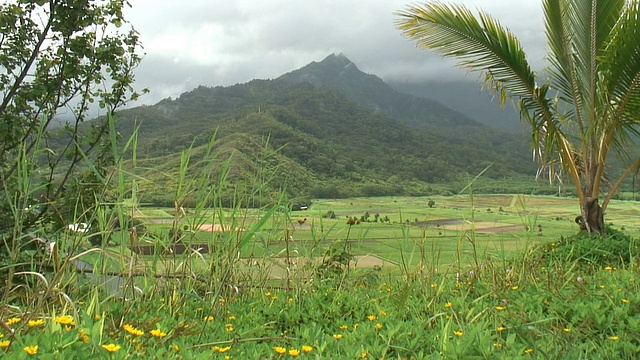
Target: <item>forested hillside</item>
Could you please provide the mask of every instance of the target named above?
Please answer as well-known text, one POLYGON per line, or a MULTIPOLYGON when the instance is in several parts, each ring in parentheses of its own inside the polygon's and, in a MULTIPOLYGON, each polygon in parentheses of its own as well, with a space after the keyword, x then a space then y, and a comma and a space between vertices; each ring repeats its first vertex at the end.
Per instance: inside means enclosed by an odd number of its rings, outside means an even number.
POLYGON ((489 191, 508 191, 528 180, 533 190, 535 168, 528 151, 528 144, 515 136, 489 128, 434 101, 403 94, 392 89, 377 77, 360 72, 355 65, 343 56, 332 55, 319 63, 314 63, 274 80, 257 80, 228 87, 199 87, 174 99, 166 99, 152 106, 143 106, 120 112, 119 130, 126 139, 139 124, 137 153, 143 177, 151 181, 142 187, 141 197, 155 200, 168 194, 163 188, 171 186, 178 167, 181 152, 192 146, 196 149, 207 144, 212 134, 216 133, 215 156, 221 162, 230 158, 229 192, 247 191, 260 178, 274 194, 283 189, 290 197, 336 197, 362 195, 418 194, 459 190, 473 177, 488 168, 482 179, 490 180, 489 191))

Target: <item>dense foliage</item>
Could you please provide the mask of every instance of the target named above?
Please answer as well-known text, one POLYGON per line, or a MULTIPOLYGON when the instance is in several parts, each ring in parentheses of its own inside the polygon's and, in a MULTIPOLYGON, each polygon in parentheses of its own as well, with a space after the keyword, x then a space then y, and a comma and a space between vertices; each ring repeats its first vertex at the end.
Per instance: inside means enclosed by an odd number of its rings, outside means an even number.
POLYGON ((113 160, 108 158, 111 144, 104 142, 116 108, 139 96, 132 87, 134 77, 131 71, 140 63, 138 34, 127 23, 123 16, 123 9, 127 1, 11 1, 0 4, 0 238, 2 242, 0 253, 19 252, 20 247, 32 240, 24 234, 37 223, 50 223, 63 224, 96 203, 95 193, 113 160), (93 121, 81 131, 80 126, 89 116, 91 107, 102 109, 100 113, 109 115, 102 121, 93 121), (65 114, 68 122, 62 127, 56 127, 56 116, 65 114), (49 143, 52 133, 56 133, 54 151, 49 143), (89 161, 93 163, 92 170, 81 173, 89 161))

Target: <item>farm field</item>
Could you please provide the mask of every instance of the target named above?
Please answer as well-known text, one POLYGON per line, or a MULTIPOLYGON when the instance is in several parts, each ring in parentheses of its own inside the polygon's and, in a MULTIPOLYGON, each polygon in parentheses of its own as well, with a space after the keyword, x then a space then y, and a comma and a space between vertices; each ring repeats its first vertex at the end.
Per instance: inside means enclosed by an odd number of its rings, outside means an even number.
MULTIPOLYGON (((537 244, 551 241, 576 234, 579 229, 573 220, 578 212, 576 199, 547 196, 497 195, 462 195, 442 197, 399 197, 355 198, 335 200, 319 199, 307 210, 266 214, 267 210, 250 209, 234 210, 186 209, 176 216, 174 209, 138 208, 134 216, 144 223, 152 237, 141 237, 138 243, 150 247, 156 245, 168 246, 166 240, 172 228, 183 229, 181 244, 193 244, 208 247, 202 252, 202 260, 215 252, 221 238, 237 238, 243 245, 237 249, 242 264, 261 263, 260 272, 270 274, 275 279, 281 279, 286 274, 293 276, 304 276, 303 268, 326 259, 331 249, 344 248, 352 257, 350 265, 355 268, 382 267, 394 274, 400 267, 411 268, 428 266, 446 272, 453 267, 459 269, 509 257, 537 244), (348 224, 349 219, 356 219, 352 225, 348 224)), ((640 235, 640 204, 633 201, 613 201, 608 208, 607 221, 614 226, 621 223, 621 229, 632 237, 640 235)), ((130 242, 126 233, 114 234, 115 242, 128 246, 130 242)), ((193 256, 188 251, 183 254, 171 254, 176 263, 193 256)), ((207 270, 198 265, 199 261, 194 257, 193 269, 207 270)), ((152 256, 139 256, 137 261, 142 264, 152 256)), ((163 269, 172 269, 171 262, 165 262, 163 269)), ((134 255, 126 249, 122 249, 125 254, 134 255)))
MULTIPOLYGON (((3 307, 0 352, 8 358, 26 359, 36 355, 49 359, 81 358, 114 359, 163 358, 172 359, 451 359, 633 359, 640 350, 640 320, 640 275, 637 271, 638 204, 631 201, 612 202, 607 217, 624 234, 608 240, 584 238, 576 240, 577 226, 573 221, 576 199, 509 195, 482 195, 420 198, 383 197, 315 201, 307 210, 291 212, 275 207, 268 209, 188 209, 130 208, 130 213, 145 226, 146 232, 114 233, 108 246, 78 250, 83 252, 59 263, 48 259, 58 269, 43 276, 35 272, 17 273, 31 280, 8 295, 12 305, 3 307), (544 243, 544 253, 528 251, 544 243), (148 254, 136 254, 145 246, 154 249, 148 254)), ((71 237, 86 245, 86 239, 71 237)))

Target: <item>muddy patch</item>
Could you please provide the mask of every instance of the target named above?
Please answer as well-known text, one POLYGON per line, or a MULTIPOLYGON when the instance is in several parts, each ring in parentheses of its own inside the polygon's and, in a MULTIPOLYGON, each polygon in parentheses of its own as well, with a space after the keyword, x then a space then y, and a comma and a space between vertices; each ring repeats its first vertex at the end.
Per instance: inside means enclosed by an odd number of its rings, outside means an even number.
POLYGON ((520 225, 515 225, 506 223, 490 222, 480 222, 472 223, 462 219, 442 219, 438 220, 432 220, 412 223, 413 226, 434 227, 440 229, 456 231, 470 231, 472 230, 478 233, 497 233, 519 231, 524 230, 526 226, 520 225))

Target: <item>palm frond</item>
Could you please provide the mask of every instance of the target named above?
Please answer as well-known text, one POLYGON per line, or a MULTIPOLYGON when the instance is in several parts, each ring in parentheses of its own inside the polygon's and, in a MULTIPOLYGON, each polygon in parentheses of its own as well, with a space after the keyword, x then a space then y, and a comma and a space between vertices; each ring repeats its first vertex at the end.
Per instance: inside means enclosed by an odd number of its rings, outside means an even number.
POLYGON ((460 66, 470 71, 478 71, 484 73, 488 85, 499 92, 506 91, 509 96, 522 97, 531 96, 535 88, 535 74, 532 72, 521 45, 511 32, 501 26, 496 20, 484 13, 480 12, 477 19, 467 7, 456 5, 447 5, 437 2, 433 2, 420 6, 410 7, 398 13, 401 18, 395 23, 405 36, 415 41, 420 47, 435 50, 444 56, 458 59, 460 66))

